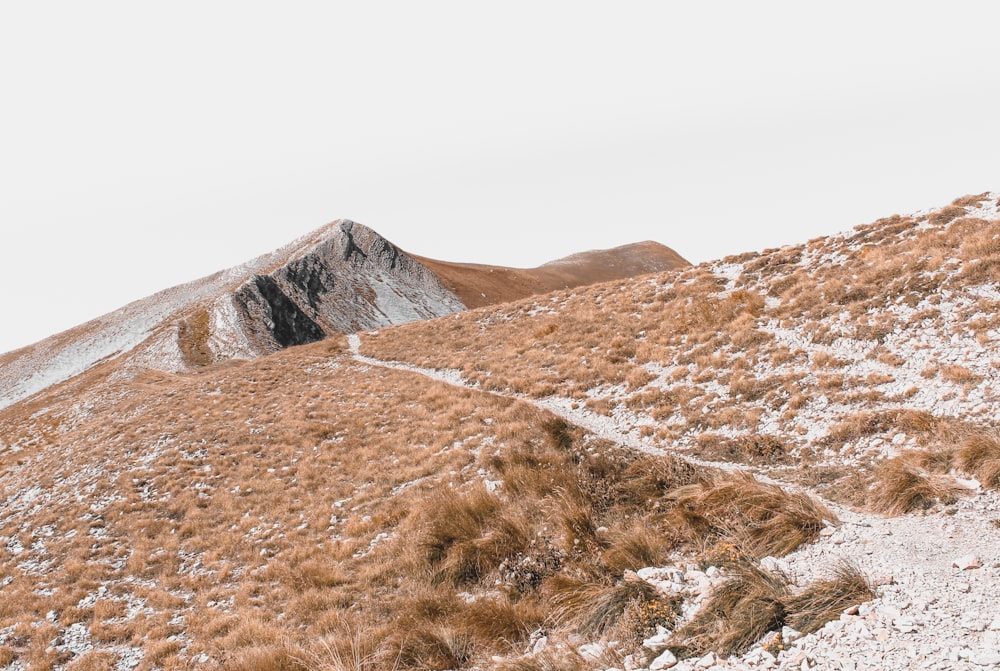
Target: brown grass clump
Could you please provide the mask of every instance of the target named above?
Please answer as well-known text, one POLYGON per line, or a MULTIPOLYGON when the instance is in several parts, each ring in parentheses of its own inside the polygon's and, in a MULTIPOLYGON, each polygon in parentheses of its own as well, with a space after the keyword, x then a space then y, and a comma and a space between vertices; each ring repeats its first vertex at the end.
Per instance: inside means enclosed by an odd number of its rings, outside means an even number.
POLYGON ((830 432, 821 442, 825 445, 835 445, 856 440, 860 438, 887 432, 896 429, 909 433, 924 433, 931 432, 939 426, 941 421, 928 412, 902 408, 875 412, 864 411, 853 414, 831 428, 830 432))
POLYGON ((457 585, 467 582, 474 581, 496 566, 503 557, 495 538, 486 532, 488 525, 495 521, 501 507, 501 501, 480 485, 464 495, 446 489, 430 502, 427 508, 433 515, 417 543, 428 562, 437 568, 436 581, 447 579, 457 585))
POLYGON ((931 465, 939 458, 926 452, 914 452, 887 460, 876 469, 874 476, 874 482, 868 496, 868 504, 871 509, 889 515, 901 515, 917 509, 927 509, 939 502, 945 504, 953 502, 957 496, 966 491, 949 477, 930 473, 923 464, 931 465))
POLYGON ((728 438, 717 434, 705 433, 698 437, 698 453, 702 458, 714 461, 737 462, 763 464, 774 464, 786 462, 788 458, 788 448, 786 442, 777 436, 757 433, 742 435, 735 438, 728 438))
POLYGON ((0 646, 0 666, 7 666, 17 659, 17 655, 14 649, 8 646, 0 646))
POLYGON ((959 205, 949 205, 935 212, 928 217, 928 222, 936 226, 945 225, 958 218, 965 216, 966 212, 965 208, 959 205))
POLYGON ((602 562, 609 572, 616 575, 621 574, 628 570, 634 571, 645 567, 660 565, 676 545, 676 540, 654 520, 642 519, 612 533, 608 548, 601 557, 602 562))
POLYGON ((548 580, 544 588, 555 606, 553 616, 557 622, 571 625, 582 634, 599 636, 613 628, 631 605, 659 599, 658 594, 654 587, 634 575, 611 583, 590 578, 561 575, 548 580))
POLYGON ((823 627, 826 623, 838 618, 848 607, 868 601, 876 597, 875 588, 869 579, 855 566, 847 562, 836 567, 831 578, 817 581, 787 599, 785 603, 789 614, 785 622, 792 628, 806 634, 814 632, 823 627))
POLYGON ((750 563, 741 563, 731 567, 731 574, 713 593, 692 620, 676 632, 677 645, 671 646, 676 655, 699 656, 710 650, 726 655, 745 652, 768 632, 781 628, 787 616, 785 602, 789 594, 784 576, 764 570, 750 563))
POLYGON ((785 624, 804 633, 812 633, 836 618, 849 607, 871 600, 876 594, 871 582, 854 565, 842 564, 835 569, 831 578, 817 581, 795 593, 789 588, 787 576, 766 570, 752 563, 740 562, 728 567, 729 576, 712 594, 695 617, 675 634, 671 648, 678 655, 693 656, 712 651, 722 655, 740 654, 746 651, 771 631, 779 631, 785 624))
POLYGON ((222 667, 227 671, 308 671, 309 667, 303 662, 303 652, 281 645, 260 645, 238 650, 222 667))
POLYGON ((984 487, 993 488, 1000 488, 1000 438, 991 434, 977 434, 969 437, 963 442, 958 451, 957 460, 959 468, 974 475, 984 487))
MULTIPOLYGON (((114 671, 118 660, 116 655, 110 652, 106 651, 91 650, 73 661, 66 667, 68 671, 114 671)), ((3 658, 0 658, 0 664, 4 664, 3 658)))
POLYGON ((302 653, 301 660, 309 671, 379 671, 388 670, 395 671, 401 668, 399 657, 390 653, 385 645, 386 633, 383 628, 369 623, 352 621, 341 615, 326 635, 313 642, 308 649, 302 653))
POLYGON ((404 668, 427 669, 457 669, 466 668, 473 659, 475 652, 475 643, 470 637, 455 626, 447 625, 423 625, 399 634, 399 639, 395 646, 398 651, 399 665, 404 668))
POLYGON ((805 494, 786 492, 778 486, 760 483, 750 475, 738 474, 721 476, 709 482, 680 488, 671 494, 676 504, 674 513, 678 522, 685 526, 692 538, 709 539, 721 537, 741 548, 744 553, 754 557, 783 556, 803 544, 816 539, 824 526, 824 521, 836 521, 835 515, 821 504, 805 494))

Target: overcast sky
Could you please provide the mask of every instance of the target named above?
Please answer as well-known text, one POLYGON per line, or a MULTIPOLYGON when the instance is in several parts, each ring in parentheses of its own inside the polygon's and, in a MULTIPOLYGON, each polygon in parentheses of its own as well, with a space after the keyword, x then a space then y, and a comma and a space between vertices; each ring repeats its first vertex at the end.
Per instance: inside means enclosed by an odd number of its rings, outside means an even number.
POLYGON ((653 238, 695 261, 804 240, 886 216, 944 204, 963 194, 1000 189, 1000 2, 584 2, 326 2, 38 0, 0 3, 0 267, 6 280, 0 323, 0 352, 22 346, 167 287, 240 263, 339 217, 365 223, 408 251, 447 260, 530 266, 572 253, 653 238))

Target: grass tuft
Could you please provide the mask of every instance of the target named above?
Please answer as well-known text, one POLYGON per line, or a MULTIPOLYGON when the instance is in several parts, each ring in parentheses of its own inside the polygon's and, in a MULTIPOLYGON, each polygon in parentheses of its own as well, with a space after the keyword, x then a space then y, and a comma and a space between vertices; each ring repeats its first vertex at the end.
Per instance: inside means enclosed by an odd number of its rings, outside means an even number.
POLYGON ((868 494, 868 505, 872 510, 889 515, 900 515, 916 510, 929 508, 939 502, 945 504, 953 502, 957 496, 966 491, 948 476, 930 473, 920 462, 929 463, 934 460, 922 451, 903 455, 887 460, 876 469, 873 485, 868 494))
POLYGON ((686 527, 692 539, 722 538, 741 548, 742 552, 755 557, 782 556, 817 538, 826 521, 836 521, 835 514, 806 494, 783 491, 779 486, 761 483, 746 473, 721 476, 712 481, 680 488, 671 494, 676 504, 675 515, 679 523, 686 527))
POLYGON ((786 622, 791 627, 803 633, 807 634, 817 631, 827 623, 838 618, 848 607, 874 599, 877 593, 870 580, 854 564, 844 563, 836 568, 831 578, 814 582, 802 591, 790 597, 786 602, 786 607, 790 614, 786 622))
POLYGON ((959 448, 957 460, 961 469, 974 475, 984 487, 993 488, 1000 488, 1000 438, 994 435, 986 434, 977 434, 967 438, 959 448))

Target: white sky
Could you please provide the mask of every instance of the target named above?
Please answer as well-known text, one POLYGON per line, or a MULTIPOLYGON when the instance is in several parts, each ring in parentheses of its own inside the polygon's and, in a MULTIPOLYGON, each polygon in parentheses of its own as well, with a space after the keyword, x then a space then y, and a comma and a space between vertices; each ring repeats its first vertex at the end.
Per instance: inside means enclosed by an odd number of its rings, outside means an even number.
POLYGON ((351 218, 373 228, 408 251, 440 259, 531 266, 578 251, 654 238, 694 261, 805 240, 893 214, 947 203, 958 195, 1000 189, 1000 2, 671 2, 434 2, 104 1, 0 1, 0 267, 6 280, 0 322, 0 351, 22 346, 156 291, 240 263, 339 217, 351 218))

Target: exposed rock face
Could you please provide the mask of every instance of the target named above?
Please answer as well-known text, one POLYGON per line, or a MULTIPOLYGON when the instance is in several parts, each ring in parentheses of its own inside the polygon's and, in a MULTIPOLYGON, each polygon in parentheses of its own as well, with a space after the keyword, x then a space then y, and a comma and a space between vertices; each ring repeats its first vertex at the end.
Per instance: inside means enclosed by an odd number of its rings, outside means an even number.
POLYGON ((462 301, 444 287, 430 270, 372 230, 354 222, 341 219, 283 248, 239 266, 149 297, 29 347, 0 356, 0 409, 90 369, 102 360, 125 356, 116 374, 143 369, 178 371, 229 359, 249 359, 290 346, 317 341, 333 333, 346 333, 439 316, 466 309, 462 301))
POLYGON ((257 275, 233 292, 232 301, 241 317, 247 340, 262 352, 315 341, 331 333, 347 333, 444 315, 464 309, 465 305, 446 289, 428 269, 370 229, 349 220, 335 223, 326 239, 267 275, 257 275))

